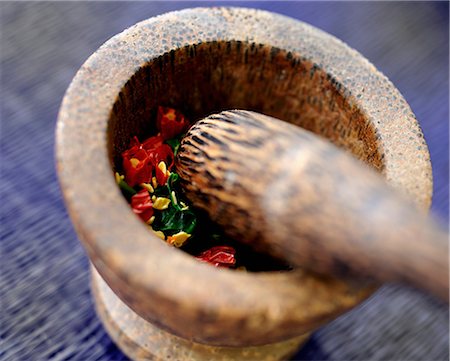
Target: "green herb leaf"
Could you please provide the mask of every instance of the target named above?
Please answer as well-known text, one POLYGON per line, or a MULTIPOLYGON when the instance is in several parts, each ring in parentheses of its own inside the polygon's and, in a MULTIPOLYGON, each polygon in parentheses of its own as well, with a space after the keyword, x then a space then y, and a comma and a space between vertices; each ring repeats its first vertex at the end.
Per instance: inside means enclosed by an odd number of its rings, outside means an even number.
POLYGON ((183 231, 189 234, 192 234, 196 226, 197 221, 197 217, 194 213, 188 210, 186 211, 182 211, 178 209, 171 204, 168 208, 160 213, 152 225, 155 230, 162 230, 165 234, 170 235, 183 231))
POLYGON ((120 190, 121 188, 122 193, 128 200, 132 198, 131 197, 137 193, 136 191, 123 180, 119 180, 121 181, 118 183, 120 190))
POLYGON ((172 148, 174 155, 175 156, 176 156, 180 145, 182 136, 185 136, 183 135, 179 136, 179 137, 166 140, 166 143, 172 148))
POLYGON ((179 175, 177 173, 173 172, 172 172, 168 179, 167 185, 168 184, 170 188, 169 189, 173 190, 173 189, 176 185, 179 179, 179 175))
POLYGON ((181 211, 181 208, 179 204, 175 204, 172 194, 172 190, 174 192, 177 198, 178 198, 178 195, 176 189, 177 183, 179 179, 179 175, 176 173, 171 173, 167 181, 166 187, 167 186, 169 196, 172 202, 172 204, 177 210, 181 211))

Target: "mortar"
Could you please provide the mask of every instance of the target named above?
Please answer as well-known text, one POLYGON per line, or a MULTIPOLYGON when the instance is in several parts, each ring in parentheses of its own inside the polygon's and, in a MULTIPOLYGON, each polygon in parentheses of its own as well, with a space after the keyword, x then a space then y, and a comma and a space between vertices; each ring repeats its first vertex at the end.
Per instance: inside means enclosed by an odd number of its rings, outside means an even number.
POLYGON ((215 268, 197 261, 189 255, 162 242, 132 212, 115 183, 113 171, 120 163, 120 155, 135 134, 141 139, 156 132, 155 117, 158 104, 180 109, 192 121, 226 109, 247 109, 270 115, 308 129, 350 152, 382 173, 390 184, 411 196, 421 208, 428 209, 431 201, 432 182, 429 155, 421 130, 409 106, 392 83, 361 55, 330 35, 301 22, 269 12, 235 8, 198 8, 173 12, 141 22, 109 40, 90 57, 77 73, 64 98, 59 115, 57 131, 57 162, 59 178, 70 217, 92 263, 93 285, 97 311, 110 335, 125 353, 135 359, 281 359, 292 355, 310 332, 360 303, 375 290, 377 285, 316 275, 304 270, 250 273, 215 268))

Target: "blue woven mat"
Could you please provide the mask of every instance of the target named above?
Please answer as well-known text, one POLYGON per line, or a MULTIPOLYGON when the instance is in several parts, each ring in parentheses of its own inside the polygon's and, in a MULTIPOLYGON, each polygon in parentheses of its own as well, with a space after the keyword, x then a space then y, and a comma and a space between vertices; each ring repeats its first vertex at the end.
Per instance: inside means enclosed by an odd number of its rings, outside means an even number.
MULTIPOLYGON (((5 360, 119 360, 126 359, 111 341, 95 315, 89 289, 88 262, 73 230, 61 199, 54 168, 54 129, 58 108, 65 90, 76 71, 90 54, 110 37, 138 21, 167 11, 194 6, 208 6, 212 3, 156 2, 14 3, 0 3, 1 15, 1 181, 0 185, 2 212, 1 217, 1 357, 5 360)), ((420 121, 430 148, 435 183, 433 211, 444 220, 448 220, 448 41, 448 3, 391 3, 385 2, 363 3, 235 2, 230 4, 266 9, 285 14, 310 23, 337 36, 362 53, 387 75, 402 92, 420 121)), ((404 287, 390 285, 384 287, 361 306, 317 331, 295 359, 322 360, 448 360, 448 307, 417 291, 404 287)))

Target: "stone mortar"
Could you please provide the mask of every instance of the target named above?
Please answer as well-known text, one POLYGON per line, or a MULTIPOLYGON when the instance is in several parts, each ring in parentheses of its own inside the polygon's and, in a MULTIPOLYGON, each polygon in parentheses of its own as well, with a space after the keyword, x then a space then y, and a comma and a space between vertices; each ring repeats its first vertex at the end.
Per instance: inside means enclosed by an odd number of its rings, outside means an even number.
MULTIPOLYGON (((327 138, 381 172, 388 182, 410 196, 421 207, 428 209, 431 202, 432 180, 429 154, 420 128, 409 106, 394 85, 360 54, 332 36, 301 22, 269 12, 238 8, 196 8, 169 13, 140 22, 109 40, 88 59, 75 76, 63 100, 57 126, 57 169, 66 204, 72 221, 93 265, 112 292, 103 291, 104 297, 116 297, 136 318, 163 333, 149 333, 148 357, 165 358, 159 353, 155 339, 165 332, 185 339, 189 343, 213 347, 217 358, 225 357, 225 347, 240 347, 244 355, 248 347, 277 343, 296 338, 299 342, 289 344, 284 355, 291 353, 300 341, 299 336, 311 331, 355 306, 371 294, 375 287, 328 277, 320 277, 306 271, 249 273, 213 268, 162 242, 133 214, 114 181, 113 170, 120 165, 119 157, 133 135, 144 137, 155 133, 154 120, 158 104, 179 108, 191 119, 196 120, 214 112, 235 108, 254 110, 298 125, 327 138)), ((122 338, 112 336, 129 356, 139 358, 141 346, 125 347, 122 338)), ((141 326, 133 320, 127 332, 141 326)), ((103 306, 98 295, 102 287, 97 287, 98 310, 103 306)), ((120 319, 121 314, 110 310, 108 314, 120 319)), ((101 316, 111 333, 111 323, 101 316)))

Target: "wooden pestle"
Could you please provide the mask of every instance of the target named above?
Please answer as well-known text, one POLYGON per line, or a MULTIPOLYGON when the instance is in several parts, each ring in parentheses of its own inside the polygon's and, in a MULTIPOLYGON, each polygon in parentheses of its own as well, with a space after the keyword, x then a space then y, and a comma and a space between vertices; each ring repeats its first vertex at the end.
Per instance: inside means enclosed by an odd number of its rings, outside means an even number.
POLYGON ((344 276, 354 275, 367 276, 382 282, 391 281, 405 282, 431 292, 448 302, 448 234, 402 195, 389 186, 377 172, 333 145, 310 132, 274 118, 248 111, 234 110, 210 116, 196 123, 182 141, 177 157, 176 166, 188 198, 198 207, 206 210, 212 220, 220 224, 229 236, 251 245, 256 249, 285 260, 294 266, 300 266, 322 273, 344 276))

